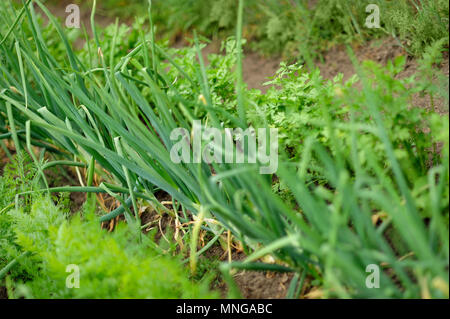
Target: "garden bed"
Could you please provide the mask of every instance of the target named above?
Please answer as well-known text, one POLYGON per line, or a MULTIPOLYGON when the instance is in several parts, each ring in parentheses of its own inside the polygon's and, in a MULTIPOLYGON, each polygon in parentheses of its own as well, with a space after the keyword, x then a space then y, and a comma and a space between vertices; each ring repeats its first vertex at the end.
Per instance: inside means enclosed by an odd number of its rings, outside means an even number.
MULTIPOLYGON (((0 33, 0 133, 2 145, 0 173, 0 298, 214 298, 223 297, 266 298, 448 298, 448 32, 437 26, 426 28, 427 18, 445 21, 445 3, 423 2, 421 10, 411 11, 409 5, 380 2, 389 13, 402 12, 421 27, 420 41, 410 40, 419 34, 389 16, 382 29, 403 37, 385 37, 373 30, 360 31, 364 14, 337 21, 328 19, 318 10, 342 10, 349 15, 361 9, 359 4, 351 8, 330 6, 325 0, 298 7, 283 1, 261 13, 251 0, 236 13, 224 3, 212 2, 211 13, 193 5, 190 12, 201 16, 182 27, 178 23, 187 19, 156 1, 150 16, 126 17, 124 25, 112 24, 114 16, 108 13, 115 1, 105 2, 100 19, 82 6, 82 21, 89 31, 67 29, 37 0, 30 6, 13 8, 0 4, 1 23, 10 27, 0 33), (194 162, 174 160, 174 132, 181 132, 194 141, 184 146, 195 159, 195 123, 219 132, 228 127, 277 129, 277 170, 268 175, 260 174, 264 163, 212 161, 194 162), (67 287, 67 265, 79 267, 84 279, 79 290, 67 287), (231 14, 232 24, 214 15, 222 4, 231 14), (368 269, 378 268, 378 280, 368 284, 368 269), (272 12, 268 26, 263 26, 259 15, 272 12), (162 33, 155 36, 154 20, 162 33), (178 21, 168 19, 166 13, 171 12, 178 21), (308 27, 308 32, 296 35, 296 31, 308 27), (243 33, 249 43, 239 41, 243 33), (292 17, 305 20, 299 25, 292 17)), ((67 14, 61 4, 49 6, 51 12, 63 19, 67 14)), ((239 134, 230 147, 237 153, 243 146, 239 134)), ((137 3, 127 11, 144 8, 137 3)))

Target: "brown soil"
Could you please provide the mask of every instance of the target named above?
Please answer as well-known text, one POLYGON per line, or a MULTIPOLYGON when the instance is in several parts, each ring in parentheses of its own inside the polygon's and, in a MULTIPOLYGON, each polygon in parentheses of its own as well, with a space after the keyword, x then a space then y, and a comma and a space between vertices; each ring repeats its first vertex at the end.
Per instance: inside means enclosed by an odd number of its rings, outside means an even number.
POLYGON ((276 57, 274 58, 267 58, 261 57, 258 53, 250 52, 245 55, 243 62, 243 70, 244 80, 247 84, 249 89, 258 89, 265 93, 269 87, 262 85, 269 80, 267 79, 274 75, 280 66, 281 59, 276 57))
POLYGON ((241 291, 243 298, 254 299, 281 299, 286 297, 286 294, 293 276, 292 274, 282 273, 247 271, 243 271, 234 276, 236 282, 241 291))
MULTIPOLYGON (((401 55, 406 56, 407 60, 404 70, 396 77, 401 78, 409 77, 418 73, 418 64, 417 60, 408 55, 395 39, 391 38, 383 38, 385 39, 370 41, 364 45, 360 45, 353 48, 355 55, 359 62, 367 60, 371 60, 383 65, 401 55)), ((265 93, 269 87, 262 85, 269 80, 267 79, 276 73, 282 60, 280 57, 275 57, 267 58, 255 52, 246 52, 243 62, 243 70, 244 80, 250 89, 258 89, 265 93)), ((322 59, 316 64, 320 70, 323 78, 330 80, 342 72, 344 81, 348 80, 351 76, 355 74, 355 69, 345 47, 343 46, 336 46, 324 54, 322 59)), ((418 107, 431 108, 430 98, 416 93, 413 97, 412 104, 418 107)), ((448 114, 448 105, 444 99, 437 99, 434 101, 436 111, 442 114, 448 114)), ((205 58, 210 53, 219 53, 220 46, 218 41, 214 41, 205 48, 203 54, 205 58)), ((444 75, 449 76, 449 59, 448 52, 445 52, 442 63, 438 67, 444 75)), ((178 42, 177 46, 182 45, 178 42)))
MULTIPOLYGON (((73 167, 61 167, 69 177, 62 175, 59 169, 52 169, 45 172, 49 183, 49 187, 79 186, 80 186, 79 180, 75 171, 73 167)), ((70 201, 69 204, 70 211, 73 213, 80 211, 86 199, 86 194, 79 192, 73 192, 69 194, 70 201)))
POLYGON ((0 299, 8 299, 8 296, 6 287, 1 287, 0 285, 0 299))
MULTIPOLYGON (((257 89, 264 93, 266 92, 269 87, 262 85, 267 82, 269 77, 273 76, 279 68, 281 60, 279 57, 265 57, 255 52, 248 51, 250 52, 245 52, 242 65, 243 69, 243 79, 249 89, 257 89)), ((223 54, 225 53, 220 51, 221 45, 221 40, 214 40, 203 49, 202 54, 205 63, 208 64, 208 54, 223 54)), ((180 48, 190 44, 182 38, 179 38, 177 42, 174 43, 173 47, 180 48)))
MULTIPOLYGON (((171 216, 166 212, 159 213, 151 208, 146 208, 140 215, 141 225, 149 225, 142 231, 146 234, 155 229, 156 229, 154 240, 159 243, 162 240, 166 240, 166 233, 171 230, 173 234, 173 232, 177 226, 175 221, 175 217, 171 216)), ((165 204, 164 206, 170 210, 173 209, 171 204, 166 204, 172 201, 171 196, 164 192, 159 192, 154 195, 158 200, 160 202, 165 204)), ((168 238, 169 241, 174 238, 168 238)))
MULTIPOLYGON (((285 298, 291 280, 293 276, 292 274, 286 274, 269 272, 247 271, 240 271, 233 276, 243 298, 252 299, 274 299, 285 298)), ((168 228, 171 229, 172 238, 166 238, 170 241, 173 240, 174 235, 173 231, 176 227, 175 218, 166 213, 161 214, 151 209, 146 209, 141 215, 141 225, 150 224, 143 232, 147 233, 152 230, 156 232, 154 238, 156 242, 161 242, 168 233, 168 228)), ((201 259, 226 261, 228 257, 227 253, 218 243, 206 251, 200 258, 201 259)), ((227 297, 228 285, 220 278, 212 286, 211 288, 220 292, 222 297, 227 297)), ((233 248, 231 257, 233 261, 242 261, 247 257, 244 253, 233 248)), ((156 194, 158 199, 162 202, 170 201, 171 199, 169 195, 160 194, 156 194)), ((171 205, 166 205, 167 209, 172 209, 171 205)))
MULTIPOLYGON (((242 297, 248 299, 281 299, 285 298, 291 281, 294 274, 257 271, 251 271, 245 270, 243 271, 238 271, 233 277, 234 280, 241 293, 242 297)), ((226 261, 228 256, 226 252, 218 245, 210 248, 201 258, 214 259, 219 258, 220 261, 226 261)), ((220 291, 222 297, 226 297, 228 292, 228 285, 223 281, 221 280, 212 287, 212 288, 220 291)), ((232 253, 232 261, 243 261, 247 256, 242 252, 234 250, 232 253)))
MULTIPOLYGON (((274 299, 285 298, 290 282, 293 276, 292 274, 286 274, 269 272, 247 271, 241 271, 232 276, 241 292, 242 298, 253 299, 274 299)), ((168 228, 176 229, 175 218, 165 213, 160 214, 152 209, 146 209, 141 215, 141 225, 150 224, 147 228, 143 230, 145 234, 156 228, 155 241, 159 242, 164 239, 163 233, 167 233, 168 228)), ((226 251, 224 251, 220 245, 214 245, 203 254, 200 258, 205 258, 209 260, 215 260, 226 261, 228 256, 226 251)), ((227 284, 220 279, 211 287, 219 291, 223 297, 227 297, 228 288, 227 284)), ((233 249, 232 252, 232 261, 242 261, 247 257, 243 252, 233 249)), ((161 192, 161 194, 156 193, 156 197, 162 202, 171 201, 170 196, 161 192)), ((166 205, 167 209, 172 209, 171 205, 166 205)), ((168 238, 170 241, 174 238, 168 238)))
MULTIPOLYGON (((357 47, 353 48, 358 61, 371 60, 384 65, 389 61, 400 55, 405 55, 406 53, 400 45, 392 38, 387 38, 381 41, 373 41, 357 47)), ((321 71, 321 75, 326 79, 332 79, 341 72, 344 76, 344 80, 348 80, 356 72, 344 46, 336 46, 324 54, 323 58, 323 62, 318 64, 318 66, 321 71)))

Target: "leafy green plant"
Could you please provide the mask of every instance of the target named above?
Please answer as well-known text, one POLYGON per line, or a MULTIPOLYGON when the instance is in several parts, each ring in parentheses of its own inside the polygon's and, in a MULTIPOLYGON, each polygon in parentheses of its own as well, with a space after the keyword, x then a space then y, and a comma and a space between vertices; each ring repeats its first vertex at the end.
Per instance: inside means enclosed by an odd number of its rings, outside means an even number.
POLYGON ((24 297, 29 298, 203 298, 216 297, 215 293, 209 292, 207 280, 199 275, 195 282, 190 280, 187 272, 178 260, 167 256, 161 257, 155 249, 155 245, 149 238, 137 236, 121 223, 112 234, 102 229, 93 211, 94 207, 87 203, 84 211, 70 218, 61 207, 56 206, 49 196, 42 197, 37 194, 30 196, 18 196, 16 202, 16 195, 29 192, 40 186, 36 184, 36 170, 26 153, 19 152, 5 168, 0 180, 0 285, 3 285, 5 275, 10 298, 24 297), (81 271, 80 288, 70 288, 66 287, 67 266, 76 264, 81 271))
POLYGON ((68 219, 47 197, 34 201, 29 214, 19 209, 7 213, 11 219, 11 225, 2 224, 2 228, 8 227, 13 230, 15 239, 14 244, 19 246, 20 250, 28 253, 27 258, 20 258, 17 268, 23 268, 29 277, 24 280, 16 277, 10 297, 42 298, 203 298, 217 296, 208 291, 207 282, 195 283, 190 281, 185 270, 181 269, 176 260, 156 255, 154 249, 134 235, 122 223, 112 234, 101 229, 96 216, 89 212, 68 219), (79 288, 66 287, 67 265, 76 265, 80 272, 79 288))

